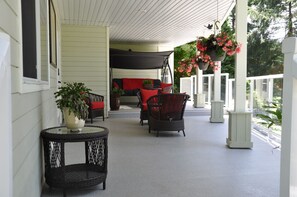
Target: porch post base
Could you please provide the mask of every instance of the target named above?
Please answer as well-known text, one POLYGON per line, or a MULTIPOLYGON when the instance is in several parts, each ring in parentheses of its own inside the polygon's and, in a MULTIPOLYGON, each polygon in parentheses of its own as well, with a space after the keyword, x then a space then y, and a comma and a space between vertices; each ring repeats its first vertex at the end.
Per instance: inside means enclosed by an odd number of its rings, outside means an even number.
POLYGON ((223 123, 224 121, 224 116, 223 118, 224 112, 224 101, 211 101, 211 113, 210 122, 215 123, 223 123))
POLYGON ((228 137, 226 140, 227 146, 230 148, 238 148, 249 149, 253 147, 253 142, 251 142, 251 112, 230 112, 229 110, 229 118, 228 133, 228 137))
POLYGON ((194 99, 193 106, 196 108, 204 108, 205 106, 205 94, 194 94, 194 99))

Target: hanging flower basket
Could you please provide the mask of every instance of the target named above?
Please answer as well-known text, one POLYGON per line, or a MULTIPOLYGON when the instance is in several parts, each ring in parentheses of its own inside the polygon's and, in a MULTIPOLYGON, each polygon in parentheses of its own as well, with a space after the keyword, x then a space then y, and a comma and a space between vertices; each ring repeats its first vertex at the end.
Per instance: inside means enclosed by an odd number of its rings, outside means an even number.
POLYGON ((224 52, 220 55, 217 55, 216 51, 215 50, 211 50, 209 53, 209 55, 212 61, 223 61, 224 60, 226 56, 226 52, 224 52))
POLYGON ((220 33, 216 35, 212 34, 207 38, 203 37, 198 38, 196 47, 198 52, 204 54, 208 54, 210 57, 210 61, 222 61, 224 60, 226 55, 231 56, 235 54, 240 52, 240 49, 241 45, 230 35, 224 32, 220 33))
POLYGON ((204 62, 200 60, 197 62, 199 69, 204 71, 208 69, 209 63, 210 62, 204 62))
POLYGON ((208 67, 212 67, 213 71, 217 70, 217 66, 214 62, 218 61, 222 61, 225 59, 226 55, 231 56, 235 54, 240 52, 241 44, 235 40, 233 35, 230 35, 225 32, 222 32, 218 34, 212 34, 208 37, 198 37, 196 45, 197 52, 195 56, 191 58, 187 59, 183 59, 178 62, 180 66, 176 69, 181 73, 185 73, 190 76, 193 68, 199 67, 199 69, 203 70, 207 70, 208 67))

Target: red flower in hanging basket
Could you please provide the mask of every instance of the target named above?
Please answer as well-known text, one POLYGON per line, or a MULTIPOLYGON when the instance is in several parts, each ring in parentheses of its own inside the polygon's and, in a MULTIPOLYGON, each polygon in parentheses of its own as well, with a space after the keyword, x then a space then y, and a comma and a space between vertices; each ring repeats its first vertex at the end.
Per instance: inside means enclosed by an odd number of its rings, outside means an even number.
POLYGON ((240 49, 241 45, 232 37, 234 36, 229 36, 227 33, 223 32, 220 33, 216 35, 212 34, 207 38, 203 37, 199 37, 197 41, 197 51, 205 53, 209 55, 210 55, 212 51, 215 51, 215 53, 217 56, 221 56, 225 53, 229 56, 231 56, 235 54, 240 52, 240 49))

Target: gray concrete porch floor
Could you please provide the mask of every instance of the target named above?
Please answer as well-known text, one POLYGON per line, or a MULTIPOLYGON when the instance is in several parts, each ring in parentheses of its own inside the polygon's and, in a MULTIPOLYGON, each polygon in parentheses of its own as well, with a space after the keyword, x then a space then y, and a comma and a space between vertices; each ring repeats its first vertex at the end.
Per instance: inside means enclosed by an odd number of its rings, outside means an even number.
MULTIPOLYGON (((113 118, 117 118, 129 117, 133 117, 137 118, 139 117, 140 109, 141 108, 137 107, 137 103, 129 103, 131 104, 127 104, 121 105, 119 110, 117 111, 109 111, 109 117, 113 118)), ((210 105, 207 105, 203 108, 194 108, 193 106, 193 102, 189 101, 188 100, 185 110, 185 116, 201 116, 206 115, 210 116, 210 105)))
MULTIPOLYGON (((95 187, 83 189, 72 189, 67 191, 67 196, 77 196, 91 197, 95 196, 106 197, 279 197, 280 152, 253 135, 254 149, 230 149, 226 147, 226 138, 228 134, 228 116, 225 116, 225 123, 209 123, 209 116, 185 116, 186 138, 181 133, 173 132, 165 132, 156 137, 154 133, 149 134, 147 125, 140 126, 138 118, 126 116, 119 118, 109 118, 103 122, 101 118, 96 118, 94 124, 106 127, 110 130, 109 139, 108 172, 106 190, 102 190, 102 184, 95 187)), ((66 163, 83 162, 84 152, 82 144, 74 143, 66 145, 66 163)), ((42 197, 63 196, 62 189, 49 189, 45 183, 42 193, 42 197)))

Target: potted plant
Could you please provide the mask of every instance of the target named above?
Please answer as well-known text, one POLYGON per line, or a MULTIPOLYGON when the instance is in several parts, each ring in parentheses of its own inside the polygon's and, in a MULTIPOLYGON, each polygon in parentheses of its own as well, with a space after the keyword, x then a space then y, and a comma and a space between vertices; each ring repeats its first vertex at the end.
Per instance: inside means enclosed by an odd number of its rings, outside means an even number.
POLYGON ((56 100, 57 107, 63 112, 65 123, 67 128, 73 131, 81 130, 84 126, 85 120, 88 116, 88 106, 86 103, 86 99, 91 89, 88 88, 82 83, 75 82, 71 83, 66 82, 62 86, 58 88, 58 91, 54 93, 56 100))
POLYGON ((143 80, 143 87, 146 89, 152 89, 153 87, 153 81, 148 79, 147 80, 143 80))
POLYGON ((119 88, 116 87, 112 88, 110 96, 110 106, 111 110, 119 110, 120 106, 120 96, 124 94, 124 90, 123 90, 120 88, 119 88))
POLYGON ((213 61, 223 61, 225 57, 225 55, 231 56, 235 54, 240 52, 240 46, 241 46, 234 38, 234 37, 224 32, 219 33, 215 35, 216 34, 212 34, 207 38, 203 37, 199 37, 197 40, 197 45, 196 45, 198 53, 198 56, 209 55, 212 62, 213 61))

